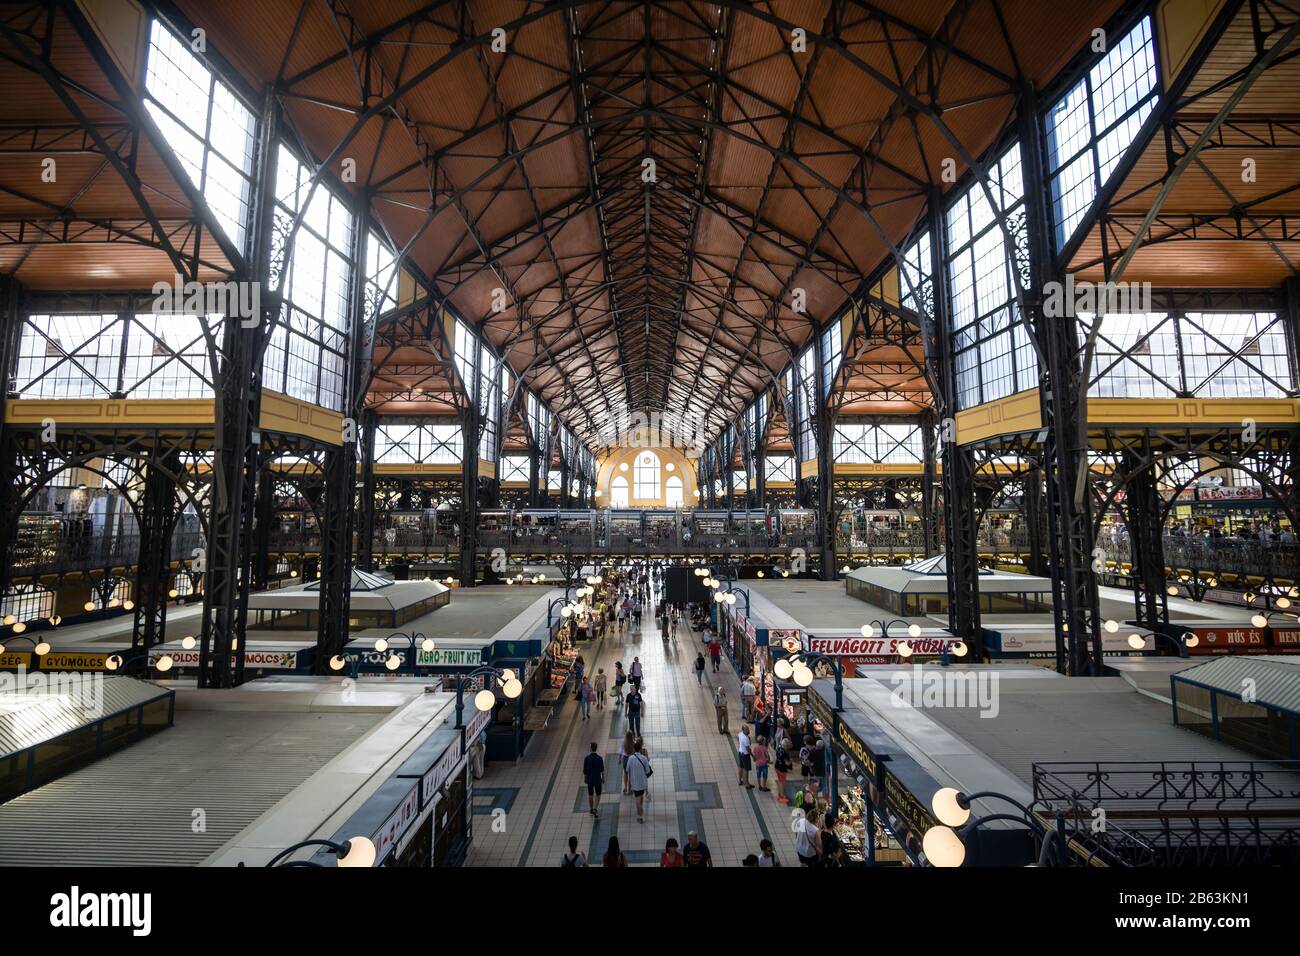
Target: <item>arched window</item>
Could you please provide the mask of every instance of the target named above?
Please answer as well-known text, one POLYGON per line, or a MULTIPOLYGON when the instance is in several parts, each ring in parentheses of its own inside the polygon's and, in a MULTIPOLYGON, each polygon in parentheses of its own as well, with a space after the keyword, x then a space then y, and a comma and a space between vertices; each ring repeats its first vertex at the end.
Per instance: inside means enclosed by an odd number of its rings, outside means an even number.
POLYGON ((682 479, 675 475, 670 475, 665 482, 665 506, 671 508, 676 508, 683 507, 684 503, 684 492, 682 479))
POLYGON ((629 499, 629 487, 628 480, 622 476, 615 476, 611 483, 610 498, 610 506, 614 508, 624 508, 628 507, 629 499))
POLYGON ((655 453, 648 451, 643 451, 636 458, 634 469, 634 485, 635 499, 644 500, 658 499, 660 495, 660 462, 658 457, 655 453))

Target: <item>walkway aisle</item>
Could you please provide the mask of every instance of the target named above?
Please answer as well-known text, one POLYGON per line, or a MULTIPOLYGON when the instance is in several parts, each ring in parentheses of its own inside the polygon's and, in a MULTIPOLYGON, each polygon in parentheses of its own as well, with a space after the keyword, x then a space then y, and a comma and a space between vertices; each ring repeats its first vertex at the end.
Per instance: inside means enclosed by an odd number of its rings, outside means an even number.
POLYGON ((641 632, 609 637, 585 651, 590 675, 602 666, 612 681, 615 661, 622 661, 626 670, 638 655, 644 668, 642 729, 654 772, 647 797, 645 824, 636 821, 634 798, 623 795, 617 754, 627 725, 621 707, 593 710, 590 721, 582 721, 577 703, 569 699, 557 720, 539 735, 520 765, 491 764, 482 781, 476 781, 474 833, 468 866, 557 866, 572 834, 593 865, 599 865, 611 834, 616 834, 630 865, 656 865, 666 840, 674 836, 682 845, 691 829, 710 847, 715 866, 737 866, 765 836, 772 839, 781 863, 796 866, 788 810, 775 802, 775 794, 740 788, 736 779, 735 733, 739 730, 739 682, 725 657, 718 676, 707 665, 704 687, 698 686, 692 669, 696 653, 704 649, 698 633, 685 632, 666 646, 655 629, 653 616, 644 616, 641 632), (590 816, 580 765, 594 740, 606 761, 607 781, 598 819, 590 816), (721 677, 730 701, 730 736, 718 733, 712 699, 712 682, 721 677), (494 809, 505 809, 505 817, 491 815, 494 809))

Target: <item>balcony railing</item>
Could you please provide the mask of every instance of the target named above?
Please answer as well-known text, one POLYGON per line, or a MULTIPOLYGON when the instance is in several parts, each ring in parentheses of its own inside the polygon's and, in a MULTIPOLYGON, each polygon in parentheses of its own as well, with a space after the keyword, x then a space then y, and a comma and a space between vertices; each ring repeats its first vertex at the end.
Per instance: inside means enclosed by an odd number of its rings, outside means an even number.
MULTIPOLYGON (((64 534, 58 531, 40 531, 20 530, 13 545, 11 575, 31 575, 133 566, 138 563, 141 539, 137 533, 104 533, 81 536, 64 534)), ((180 530, 173 533, 170 552, 172 560, 188 560, 195 549, 204 547, 203 536, 196 531, 180 530)))

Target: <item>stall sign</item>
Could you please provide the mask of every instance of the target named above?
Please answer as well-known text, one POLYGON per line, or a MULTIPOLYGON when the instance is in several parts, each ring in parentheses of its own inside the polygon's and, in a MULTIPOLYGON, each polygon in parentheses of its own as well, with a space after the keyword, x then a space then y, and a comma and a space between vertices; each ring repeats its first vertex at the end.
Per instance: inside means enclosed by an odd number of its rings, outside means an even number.
POLYGON ((465 737, 466 744, 472 743, 493 719, 493 710, 479 711, 476 708, 475 714, 467 726, 465 737))
POLYGON ((951 651, 961 640, 955 637, 888 638, 838 637, 827 638, 809 637, 809 652, 824 654, 828 656, 864 656, 897 654, 897 645, 905 640, 910 645, 914 655, 936 655, 951 651))
POLYGON ((90 653, 66 652, 53 652, 42 656, 41 661, 42 670, 85 671, 100 671, 105 670, 105 662, 110 655, 104 652, 90 653))
POLYGON ((1250 653, 1266 647, 1266 636, 1263 629, 1251 627, 1224 627, 1222 628, 1196 628, 1192 631, 1199 639, 1196 646, 1187 648, 1190 654, 1213 654, 1250 653))
POLYGON ((411 789, 377 832, 372 839, 376 847, 376 862, 382 862, 396 846, 398 841, 412 824, 419 814, 419 791, 417 786, 412 785, 411 789))
MULTIPOLYGON (((297 665, 297 652, 265 651, 245 651, 244 656, 244 666, 265 669, 295 669, 297 665)), ((169 650, 161 649, 150 652, 149 660, 152 667, 164 655, 171 657, 176 668, 197 667, 200 661, 200 649, 190 650, 169 650)))
POLYGON ((1274 628, 1272 631, 1272 641, 1275 646, 1281 648, 1295 648, 1300 649, 1300 628, 1274 628))
POLYGON ((835 714, 829 703, 817 692, 813 691, 809 695, 808 699, 811 709, 816 717, 826 729, 831 730, 835 727, 835 714))
POLYGON ((416 662, 418 667, 476 667, 482 663, 482 649, 445 649, 436 647, 430 651, 418 650, 416 662))
POLYGON ((421 792, 427 805, 432 797, 445 782, 453 777, 464 763, 464 754, 461 752, 458 741, 448 746, 440 759, 434 763, 424 775, 421 782, 421 792))
POLYGON ((32 656, 30 652, 12 652, 6 651, 0 655, 0 669, 5 670, 17 670, 20 668, 30 669, 31 659, 32 656))
POLYGON ((928 807, 914 795, 910 788, 887 767, 884 774, 884 801, 886 808, 899 818, 908 832, 916 836, 918 840, 930 829, 939 824, 928 807))
POLYGON ((875 758, 866 746, 849 728, 845 722, 840 721, 836 729, 836 736, 846 753, 866 772, 868 776, 874 779, 877 771, 875 758))
POLYGON ((1263 497, 1260 488, 1245 486, 1225 486, 1197 488, 1198 499, 1203 501, 1226 500, 1248 500, 1259 499, 1263 497))
POLYGON ((768 642, 769 646, 780 646, 784 648, 787 641, 791 641, 802 647, 802 630, 797 629, 768 629, 768 642))

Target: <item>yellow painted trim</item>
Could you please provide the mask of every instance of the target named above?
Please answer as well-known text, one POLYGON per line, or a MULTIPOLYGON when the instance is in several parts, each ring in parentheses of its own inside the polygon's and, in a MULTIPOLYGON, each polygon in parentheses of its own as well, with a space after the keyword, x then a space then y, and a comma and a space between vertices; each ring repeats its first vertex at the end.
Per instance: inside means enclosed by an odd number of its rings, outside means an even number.
POLYGON ((461 465, 457 463, 376 463, 373 468, 374 474, 388 476, 451 475, 459 476, 461 472, 461 465))
POLYGON ((804 479, 817 476, 817 471, 818 465, 816 459, 805 461, 801 461, 799 467, 799 475, 801 479, 804 479))
POLYGON ((335 446, 342 446, 343 418, 341 413, 269 390, 264 390, 261 397, 261 410, 258 427, 262 430, 301 436, 335 446))
POLYGON ((496 463, 480 458, 478 461, 479 476, 483 478, 495 478, 497 473, 496 463))
POLYGON ((214 421, 214 403, 212 399, 19 399, 6 401, 6 422, 18 425, 40 425, 47 417, 59 424, 94 425, 121 427, 160 425, 212 425, 214 421))
POLYGON ((1167 88, 1177 77, 1208 30, 1223 4, 1224 0, 1164 0, 1156 11, 1156 36, 1160 45, 1161 74, 1167 88))
POLYGON ((871 475, 894 476, 909 476, 922 474, 924 470, 922 463, 868 463, 835 463, 834 468, 835 475, 871 475))
POLYGON ((958 412, 955 418, 956 441, 961 445, 999 435, 1016 433, 1040 429, 1042 422, 1039 389, 1034 388, 991 402, 958 412))
POLYGON ((1224 425, 1241 427, 1244 420, 1250 419, 1260 424, 1300 425, 1300 399, 1236 398, 1089 398, 1087 405, 1089 425, 1158 425, 1177 424, 1224 425))

